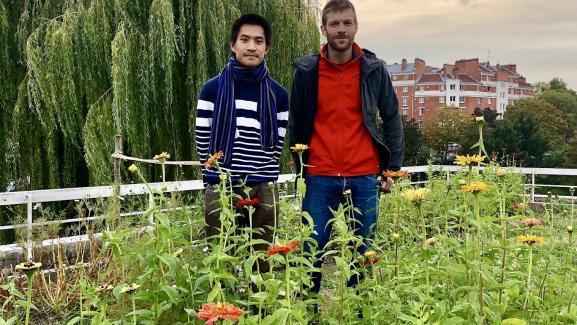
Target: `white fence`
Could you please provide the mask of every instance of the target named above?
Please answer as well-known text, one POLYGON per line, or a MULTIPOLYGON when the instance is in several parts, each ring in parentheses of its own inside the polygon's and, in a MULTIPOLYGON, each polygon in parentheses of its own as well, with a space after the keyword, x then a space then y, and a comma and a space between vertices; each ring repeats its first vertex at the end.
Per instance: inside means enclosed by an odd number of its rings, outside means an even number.
MULTIPOLYGON (((26 217, 26 224, 0 225, 0 231, 12 229, 27 228, 29 236, 27 243, 27 255, 30 260, 32 256, 32 242, 31 235, 33 227, 54 224, 62 224, 101 219, 105 217, 97 216, 86 218, 73 218, 60 220, 40 222, 34 222, 33 209, 34 205, 38 203, 67 201, 113 197, 115 193, 115 186, 98 186, 96 187, 74 188, 28 191, 8 192, 0 193, 0 206, 15 205, 26 205, 27 209, 26 217)), ((532 203, 537 198, 542 198, 547 196, 535 194, 535 187, 562 187, 569 188, 571 185, 558 185, 536 184, 535 179, 537 175, 577 176, 577 169, 539 168, 513 168, 517 171, 530 176, 530 184, 526 184, 531 188, 530 198, 532 203)), ((200 179, 189 181, 180 181, 161 183, 153 183, 147 184, 153 189, 160 189, 164 184, 166 192, 177 192, 201 190, 205 187, 200 179)), ((119 197, 148 194, 149 191, 145 184, 132 184, 128 185, 120 185, 119 197)), ((457 166, 443 166, 435 165, 430 167, 435 171, 455 172, 462 169, 457 166)), ((402 168, 411 173, 422 173, 428 171, 429 165, 402 168)), ((295 174, 279 175, 278 182, 282 184, 294 182, 295 174)), ((126 216, 142 214, 143 212, 122 213, 121 216, 126 216)), ((0 253, 11 247, 15 247, 15 245, 0 246, 0 253)), ((565 199, 571 196, 560 196, 565 199)), ((450 178, 450 172, 446 176, 450 178)))

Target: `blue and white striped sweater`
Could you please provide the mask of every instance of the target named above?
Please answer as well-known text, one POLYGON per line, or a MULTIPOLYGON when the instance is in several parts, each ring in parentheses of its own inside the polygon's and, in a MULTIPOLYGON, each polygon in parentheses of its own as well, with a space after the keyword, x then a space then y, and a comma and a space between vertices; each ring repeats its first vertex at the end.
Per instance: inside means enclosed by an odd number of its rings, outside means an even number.
MULTIPOLYGON (((277 181, 279 171, 279 160, 283 147, 288 121, 288 93, 276 80, 272 82, 276 99, 279 141, 274 151, 262 151, 260 139, 260 124, 257 107, 259 92, 259 84, 244 84, 235 80, 235 100, 237 120, 237 128, 233 148, 232 164, 230 168, 223 168, 231 173, 234 182, 246 181, 247 185, 252 185, 263 182, 277 181)), ((218 76, 206 82, 201 91, 197 105, 196 120, 196 144, 198 157, 203 163, 212 154, 208 150, 210 140, 212 119, 218 84, 218 76)), ((215 171, 203 169, 204 181, 212 184, 219 183, 219 178, 215 171)))

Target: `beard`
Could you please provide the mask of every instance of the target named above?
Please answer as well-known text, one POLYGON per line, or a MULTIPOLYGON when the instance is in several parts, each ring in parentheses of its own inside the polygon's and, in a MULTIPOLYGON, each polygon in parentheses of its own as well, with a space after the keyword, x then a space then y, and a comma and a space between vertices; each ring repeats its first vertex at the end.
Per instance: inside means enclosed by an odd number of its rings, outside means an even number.
POLYGON ((330 48, 334 51, 340 52, 344 52, 349 50, 352 48, 354 40, 350 37, 344 38, 338 38, 330 36, 327 35, 327 42, 330 48), (346 43, 341 41, 346 40, 346 43))

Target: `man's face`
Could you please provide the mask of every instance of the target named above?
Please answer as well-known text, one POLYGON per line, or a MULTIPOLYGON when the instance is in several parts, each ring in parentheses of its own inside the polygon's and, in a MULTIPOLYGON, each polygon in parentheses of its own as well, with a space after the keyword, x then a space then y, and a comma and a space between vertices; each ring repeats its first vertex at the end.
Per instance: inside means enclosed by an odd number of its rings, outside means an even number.
POLYGON ((236 60, 242 65, 246 67, 252 68, 256 67, 262 63, 268 51, 266 44, 264 30, 261 26, 255 25, 242 25, 235 42, 231 44, 231 49, 235 54, 236 60))
POLYGON ((327 39, 329 47, 334 51, 347 51, 352 47, 357 30, 357 24, 355 19, 355 15, 352 9, 348 9, 343 11, 328 12, 326 16, 326 25, 322 25, 321 28, 322 33, 327 39))

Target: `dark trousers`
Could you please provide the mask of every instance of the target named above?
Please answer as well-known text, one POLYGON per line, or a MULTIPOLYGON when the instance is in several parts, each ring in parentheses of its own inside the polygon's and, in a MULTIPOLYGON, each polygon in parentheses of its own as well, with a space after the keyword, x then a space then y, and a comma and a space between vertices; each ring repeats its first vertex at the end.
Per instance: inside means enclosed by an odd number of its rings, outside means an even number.
MULTIPOLYGON (((279 195, 277 183, 273 188, 267 183, 260 183, 251 187, 248 196, 245 192, 245 187, 241 185, 233 185, 233 192, 241 198, 246 199, 258 198, 260 202, 252 215, 252 223, 253 229, 262 229, 262 231, 253 233, 253 239, 262 239, 272 244, 273 231, 272 227, 277 227, 277 222, 275 219, 275 214, 278 218, 279 195)), ((220 214, 219 193, 215 191, 214 186, 208 183, 205 190, 204 205, 206 228, 206 236, 209 238, 218 235, 220 231, 220 214)), ((240 227, 248 227, 250 224, 249 216, 247 208, 238 208, 237 225, 240 227)), ((261 272, 266 272, 270 269, 267 261, 259 261, 259 267, 261 272)), ((258 244, 253 246, 255 250, 266 250, 269 244, 258 244)), ((232 202, 235 203, 239 198, 235 197, 232 202)))

